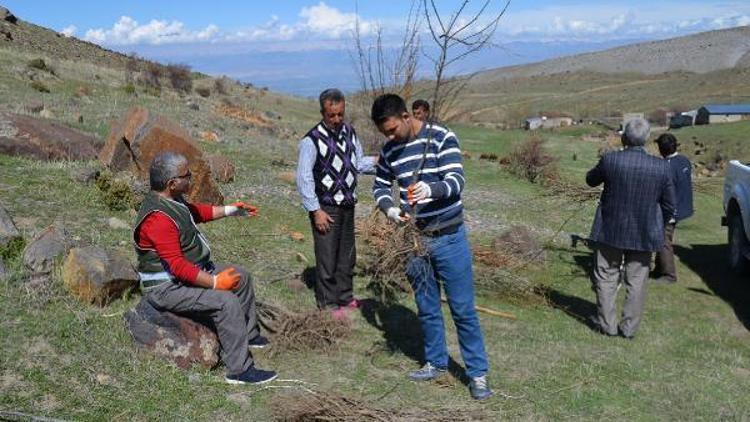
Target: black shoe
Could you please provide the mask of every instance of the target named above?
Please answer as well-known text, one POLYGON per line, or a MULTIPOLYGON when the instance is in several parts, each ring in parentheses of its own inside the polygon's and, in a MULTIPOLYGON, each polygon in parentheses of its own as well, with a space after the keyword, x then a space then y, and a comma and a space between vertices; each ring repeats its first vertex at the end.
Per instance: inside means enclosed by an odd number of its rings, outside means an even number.
POLYGON ((249 348, 260 349, 267 347, 270 343, 268 339, 261 335, 259 335, 249 341, 248 346, 249 348))
POLYGON ((622 330, 618 328, 618 335, 623 338, 629 340, 634 340, 634 335, 626 335, 622 330))
POLYGON ((600 334, 611 337, 617 336, 618 335, 617 333, 613 334, 608 332, 604 330, 602 326, 597 323, 595 326, 595 331, 600 334))
POLYGON ((274 371, 258 369, 252 366, 249 369, 242 373, 237 375, 228 375, 225 377, 225 381, 230 384, 249 384, 253 385, 262 384, 274 380, 279 375, 274 371))

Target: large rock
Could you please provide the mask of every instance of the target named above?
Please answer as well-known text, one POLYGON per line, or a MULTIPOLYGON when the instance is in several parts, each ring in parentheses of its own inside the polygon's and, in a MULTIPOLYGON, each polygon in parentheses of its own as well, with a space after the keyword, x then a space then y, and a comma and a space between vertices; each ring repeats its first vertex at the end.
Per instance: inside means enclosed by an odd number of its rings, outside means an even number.
POLYGON ((5 209, 0 204, 0 249, 6 248, 13 243, 21 241, 22 237, 11 217, 5 209))
POLYGON ((54 267, 55 263, 67 253, 71 246, 71 241, 67 235, 63 226, 58 224, 50 226, 40 233, 25 249, 23 255, 23 259, 24 265, 34 273, 39 273, 43 274, 50 273, 54 267))
POLYGON ((219 360, 218 352, 220 346, 216 334, 206 326, 184 317, 171 313, 157 310, 146 300, 142 299, 138 305, 126 313, 124 317, 130 332, 137 346, 172 361, 179 367, 184 369, 196 364, 208 368, 216 366, 219 360))
POLYGON ((221 155, 209 155, 208 159, 212 174, 215 180, 222 183, 228 183, 233 181, 235 177, 235 166, 229 158, 221 155))
POLYGON ((0 153, 15 156, 23 156, 43 160, 88 160, 95 159, 102 142, 96 138, 47 119, 4 112, 0 112, 0 153))
POLYGON ((4 7, 0 7, 0 20, 2 20, 8 22, 12 24, 16 24, 18 20, 16 16, 11 13, 8 9, 4 7))
POLYGON ((187 196, 191 202, 206 202, 219 205, 223 203, 223 198, 212 178, 210 167, 202 152, 186 131, 174 122, 153 113, 142 107, 133 107, 119 120, 112 123, 109 134, 99 156, 100 161, 114 171, 128 170, 138 175, 140 179, 147 180, 149 167, 154 156, 163 151, 172 151, 180 153, 187 157, 192 175, 192 187, 187 196))
POLYGON ((111 253, 96 247, 72 248, 63 264, 63 280, 66 287, 71 293, 85 302, 101 306, 105 305, 113 300, 122 296, 123 292, 137 285, 137 274, 126 257, 116 253, 111 253))

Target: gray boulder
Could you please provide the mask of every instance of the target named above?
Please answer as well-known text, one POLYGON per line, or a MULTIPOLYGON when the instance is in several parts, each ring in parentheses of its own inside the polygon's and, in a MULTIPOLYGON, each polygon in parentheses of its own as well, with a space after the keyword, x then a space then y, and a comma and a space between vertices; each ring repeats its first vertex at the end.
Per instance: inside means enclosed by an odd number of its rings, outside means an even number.
POLYGON ((109 252, 93 246, 71 249, 63 265, 63 282, 68 291, 83 301, 92 304, 103 306, 115 299, 119 298, 127 290, 133 288, 137 285, 137 274, 127 258, 120 254, 109 252))
POLYGON ((196 364, 206 368, 211 368, 217 365, 219 361, 219 343, 216 334, 206 326, 187 318, 168 312, 157 310, 147 300, 142 299, 137 306, 126 313, 124 317, 130 332, 137 346, 173 362, 179 367, 185 369, 196 364))
POLYGON ((6 248, 16 242, 22 241, 22 237, 15 225, 11 217, 2 205, 0 205, 0 249, 6 248))
POLYGON ((16 24, 18 20, 16 16, 11 13, 8 9, 4 7, 0 7, 0 20, 2 20, 8 22, 12 24, 16 24))
POLYGON ((34 273, 46 274, 51 272, 56 262, 66 254, 71 246, 71 242, 66 233, 63 225, 52 225, 37 235, 24 251, 23 256, 24 265, 34 273))

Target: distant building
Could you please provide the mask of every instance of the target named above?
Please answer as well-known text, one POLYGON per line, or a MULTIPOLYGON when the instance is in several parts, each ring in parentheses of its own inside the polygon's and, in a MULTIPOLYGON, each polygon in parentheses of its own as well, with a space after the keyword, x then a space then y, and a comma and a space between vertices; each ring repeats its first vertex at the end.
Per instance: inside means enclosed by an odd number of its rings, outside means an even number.
POLYGON ((551 118, 544 119, 542 125, 543 128, 550 128, 567 127, 573 125, 573 119, 569 117, 549 117, 551 118))
POLYGON ((669 119, 669 128, 677 128, 695 125, 696 117, 699 110, 692 110, 684 112, 671 116, 669 119))
POLYGON ((533 117, 525 119, 524 124, 524 128, 527 130, 535 130, 541 128, 548 129, 571 126, 575 123, 572 117, 551 117, 543 116, 541 117, 533 117))
POLYGON ((539 117, 533 117, 525 119, 524 128, 527 130, 535 130, 541 128, 543 124, 543 119, 539 117))
POLYGON ((750 104, 730 104, 728 105, 716 104, 706 105, 698 109, 694 124, 698 125, 722 123, 735 122, 743 120, 750 120, 750 104))

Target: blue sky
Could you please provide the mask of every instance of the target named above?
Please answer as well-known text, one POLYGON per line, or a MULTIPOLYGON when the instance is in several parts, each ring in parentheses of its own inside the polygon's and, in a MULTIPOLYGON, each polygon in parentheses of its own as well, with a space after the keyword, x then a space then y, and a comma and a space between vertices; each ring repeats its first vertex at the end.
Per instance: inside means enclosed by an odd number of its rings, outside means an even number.
MULTIPOLYGON (((54 0, 2 0, 3 4, 21 19, 123 52, 135 52, 156 60, 186 63, 201 71, 269 83, 273 89, 276 79, 300 78, 294 84, 306 86, 305 77, 334 72, 353 74, 347 51, 351 49, 351 31, 357 16, 363 33, 370 34, 381 27, 387 42, 398 42, 410 4, 407 0, 359 0, 355 9, 355 0, 206 1, 188 0, 76 1, 54 0), (310 69, 302 75, 295 71, 302 62, 310 69)), ((495 43, 506 48, 487 51, 453 70, 462 72, 539 60, 566 54, 596 50, 638 41, 668 38, 708 30, 750 25, 750 0, 635 0, 629 1, 595 0, 513 0, 496 33, 495 43)), ((445 13, 455 9, 461 1, 437 0, 438 7, 445 13)), ((424 34, 422 43, 429 47, 430 37, 424 34)), ((474 0, 472 8, 483 2, 474 0)), ((500 7, 500 0, 495 0, 495 8, 500 7)))
MULTIPOLYGON (((215 0, 207 2, 194 0, 170 1, 141 0, 125 1, 3 0, 4 4, 23 19, 88 40, 108 45, 173 44, 191 42, 228 43, 274 43, 269 48, 289 48, 292 43, 298 48, 320 48, 314 42, 340 40, 348 36, 355 12, 354 0, 233 1, 215 0)), ((599 40, 628 37, 659 37, 750 24, 750 0, 701 1, 691 0, 628 1, 538 0, 514 0, 501 24, 498 34, 504 40, 589 40, 593 36, 599 40)), ((387 29, 397 30, 409 6, 407 0, 359 0, 358 5, 359 16, 366 29, 378 23, 387 29)), ((460 1, 437 0, 443 10, 452 10, 460 1)))

